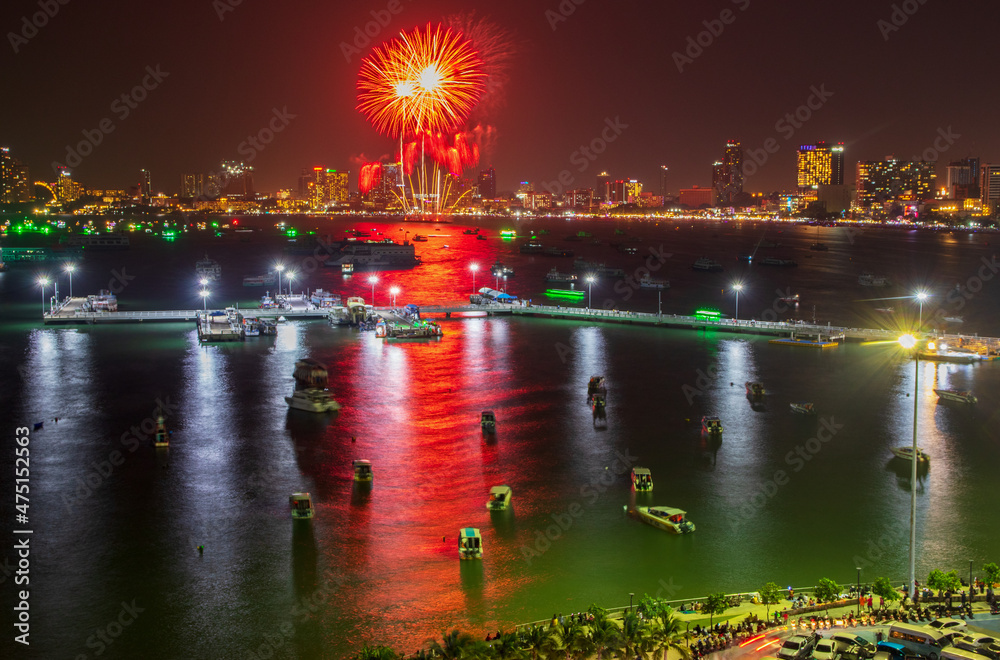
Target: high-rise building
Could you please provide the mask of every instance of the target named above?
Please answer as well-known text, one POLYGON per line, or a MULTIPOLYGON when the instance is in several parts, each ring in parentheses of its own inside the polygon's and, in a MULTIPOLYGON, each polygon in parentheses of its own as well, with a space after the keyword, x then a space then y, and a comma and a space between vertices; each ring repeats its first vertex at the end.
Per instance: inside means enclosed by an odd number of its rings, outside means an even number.
POLYGON ((149 204, 152 198, 151 185, 151 173, 146 169, 142 169, 140 172, 140 181, 138 187, 140 199, 140 202, 144 204, 149 204))
POLYGON ((929 161, 899 161, 891 157, 883 161, 862 161, 857 164, 857 201, 859 206, 866 208, 892 201, 921 201, 933 199, 936 179, 935 162, 929 161))
POLYGON ((596 176, 595 199, 606 202, 611 200, 611 176, 605 171, 596 176))
POLYGON ((485 199, 496 199, 496 185, 495 170, 492 166, 487 170, 480 171, 478 182, 478 190, 480 198, 485 199))
POLYGON ((981 199, 984 204, 990 204, 993 208, 1000 200, 1000 164, 984 164, 981 168, 981 176, 980 183, 981 199))
POLYGON ((64 167, 58 167, 57 180, 54 187, 56 196, 56 201, 62 204, 68 203, 74 201, 80 197, 82 193, 82 186, 73 180, 70 170, 64 167))
POLYGON ((800 145, 797 155, 797 176, 799 193, 807 193, 817 191, 820 185, 826 185, 839 186, 844 184, 844 147, 842 143, 832 145, 825 142, 819 142, 815 144, 800 145))
POLYGON ((713 164, 713 186, 715 190, 716 205, 729 206, 735 205, 736 199, 743 191, 742 147, 739 141, 730 140, 726 144, 722 160, 713 164))
POLYGON ((611 202, 618 204, 637 204, 642 191, 642 184, 634 179, 627 179, 623 180, 618 180, 613 183, 611 187, 611 202))
POLYGON ((577 190, 570 190, 565 193, 566 204, 572 208, 585 209, 589 208, 592 204, 594 196, 594 191, 590 189, 581 189, 577 190))
POLYGON ((667 177, 668 171, 668 167, 664 165, 661 165, 659 171, 659 193, 662 198, 666 199, 668 196, 667 177))
POLYGON ((255 191, 253 177, 253 167, 241 162, 229 161, 222 161, 221 170, 218 176, 219 180, 217 186, 221 195, 231 199, 250 201, 254 196, 255 191))
MULTIPOLYGON (((349 200, 349 191, 348 184, 349 172, 323 167, 313 167, 310 176, 307 180, 304 172, 300 179, 300 192, 305 178, 306 190, 305 198, 312 209, 321 209, 332 204, 346 204, 349 200)), ((385 174, 383 170, 383 182, 385 179, 385 174)))
POLYGON ((181 174, 181 197, 186 198, 195 198, 203 196, 204 192, 204 174, 181 174))
POLYGON ((28 168, 21 163, 18 159, 10 154, 9 148, 4 147, 0 149, 0 203, 8 204, 31 201, 31 189, 29 185, 29 175, 28 168))

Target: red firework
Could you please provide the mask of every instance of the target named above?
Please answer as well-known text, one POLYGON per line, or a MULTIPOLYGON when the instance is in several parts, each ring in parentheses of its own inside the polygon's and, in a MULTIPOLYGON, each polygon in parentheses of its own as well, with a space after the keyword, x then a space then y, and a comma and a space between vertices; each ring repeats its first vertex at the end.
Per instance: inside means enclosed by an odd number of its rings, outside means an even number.
POLYGON ((382 175, 382 162, 370 162, 362 165, 359 175, 359 189, 362 194, 366 193, 377 187, 381 183, 382 175))

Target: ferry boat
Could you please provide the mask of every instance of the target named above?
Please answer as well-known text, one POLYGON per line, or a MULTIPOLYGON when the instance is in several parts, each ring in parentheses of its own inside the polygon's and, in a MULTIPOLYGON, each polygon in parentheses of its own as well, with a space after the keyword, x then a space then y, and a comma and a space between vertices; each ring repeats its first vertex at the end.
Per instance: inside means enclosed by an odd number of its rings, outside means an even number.
POLYGON ((640 520, 659 529, 678 534, 685 534, 695 531, 695 525, 686 518, 686 512, 678 508, 661 506, 643 507, 635 507, 635 513, 640 520))
POLYGON ((585 271, 595 276, 612 277, 625 277, 625 269, 606 266, 605 263, 591 262, 581 259, 577 259, 574 263, 574 270, 585 271))
POLYGON ((277 277, 275 273, 269 273, 265 275, 251 276, 247 276, 243 278, 243 286, 246 287, 269 286, 276 283, 277 277))
POLYGON ((542 253, 545 249, 543 245, 535 241, 530 241, 520 246, 519 251, 526 254, 537 253, 542 253))
POLYGON ((343 246, 340 251, 334 254, 324 263, 328 266, 342 266, 348 264, 358 267, 404 268, 414 267, 420 264, 420 260, 415 254, 415 246, 409 243, 399 244, 387 239, 380 242, 350 242, 343 246))
POLYGON ((491 433, 495 432, 496 426, 496 421, 495 412, 488 410, 481 413, 481 428, 484 433, 491 433))
POLYGON ((117 312, 117 297, 108 290, 100 290, 98 295, 88 295, 81 308, 85 312, 117 312))
POLYGON ((646 468, 637 466, 632 469, 631 478, 635 492, 648 492, 653 490, 653 484, 650 470, 646 468))
POLYGON ((169 437, 171 432, 166 429, 165 423, 165 419, 163 415, 159 415, 156 420, 156 426, 154 440, 154 447, 169 447, 170 442, 169 437))
POLYGON ((696 270, 717 272, 723 270, 722 264, 706 257, 701 257, 695 261, 692 268, 696 270))
POLYGON ((375 334, 377 338, 394 339, 413 339, 434 338, 443 336, 443 332, 440 326, 436 323, 432 321, 423 321, 417 320, 410 326, 393 323, 387 323, 384 319, 380 319, 375 326, 375 334))
POLYGON ((425 242, 429 241, 427 237, 422 235, 418 234, 414 235, 412 240, 416 242, 425 242))
POLYGON ((306 493, 298 492, 291 495, 289 500, 292 518, 295 520, 311 519, 315 513, 312 505, 311 494, 307 492, 306 493))
POLYGON ((606 387, 606 379, 602 376, 595 375, 588 381, 588 396, 592 397, 596 395, 606 395, 607 390, 606 387))
POLYGON ((764 387, 761 383, 757 382, 747 381, 745 384, 747 396, 754 397, 759 397, 764 396, 766 392, 764 387))
POLYGON ((354 482, 373 482, 373 471, 371 461, 364 459, 357 459, 352 462, 354 482))
POLYGON ((820 242, 817 242, 810 245, 810 250, 817 251, 826 251, 830 248, 825 244, 820 242))
POLYGON ((663 290, 670 288, 670 284, 668 280, 654 278, 648 274, 643 276, 639 280, 639 284, 640 288, 648 289, 663 290))
POLYGON ((199 279, 206 279, 211 282, 221 279, 221 266, 215 261, 209 258, 206 252, 204 259, 198 261, 195 265, 196 274, 199 279))
POLYGON ((545 278, 547 282, 553 282, 570 283, 577 282, 579 278, 576 274, 570 273, 561 273, 556 268, 552 268, 546 275, 545 278))
POLYGON ((720 420, 717 416, 704 416, 702 419, 702 428, 705 433, 712 434, 720 434, 724 431, 720 420))
POLYGON ((976 404, 978 400, 971 391, 963 391, 947 389, 934 389, 933 391, 942 399, 955 402, 970 404, 976 404))
POLYGON ((287 404, 293 409, 319 413, 339 410, 340 406, 327 389, 328 375, 325 365, 311 359, 302 359, 297 361, 294 373, 295 385, 292 396, 285 398, 287 404))
POLYGON ((483 550, 481 534, 479 528, 470 528, 459 529, 459 541, 458 546, 460 559, 464 560, 473 559, 481 559, 483 555, 483 550))
POLYGON ((863 286, 872 287, 886 287, 889 283, 886 277, 873 275, 872 273, 862 273, 858 279, 858 283, 863 286))
POLYGON ((510 507, 512 495, 512 490, 509 486, 503 485, 491 487, 489 495, 489 499, 486 503, 486 508, 491 511, 499 511, 506 510, 510 507))
POLYGON ((816 413, 813 402, 793 402, 789 404, 792 412, 805 415, 815 415, 816 413))
POLYGON ((797 262, 793 260, 768 257, 760 259, 757 263, 764 265, 787 267, 794 267, 798 266, 797 262))
POLYGON ((321 308, 327 308, 341 305, 341 295, 326 291, 320 288, 313 291, 310 296, 310 302, 321 308))
MULTIPOLYGON (((913 447, 908 445, 906 446, 891 448, 892 453, 897 457, 901 459, 911 461, 913 456, 913 447)), ((928 463, 930 459, 929 455, 922 451, 919 447, 917 450, 917 463, 928 463)))
POLYGON ((494 277, 513 277, 515 273, 514 269, 505 265, 501 262, 498 259, 491 268, 491 272, 494 277))

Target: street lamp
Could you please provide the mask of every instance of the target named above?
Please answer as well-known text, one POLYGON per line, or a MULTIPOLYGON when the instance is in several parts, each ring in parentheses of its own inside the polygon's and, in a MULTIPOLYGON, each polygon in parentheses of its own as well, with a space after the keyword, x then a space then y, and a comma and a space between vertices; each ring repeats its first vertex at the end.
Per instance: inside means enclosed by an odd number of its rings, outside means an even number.
POLYGON ((67 265, 65 269, 69 276, 70 292, 70 298, 74 297, 73 296, 72 291, 72 279, 73 273, 75 269, 75 264, 72 263, 67 265))
POLYGON ((922 331, 922 306, 924 301, 928 298, 928 293, 921 291, 917 293, 916 292, 915 296, 919 303, 919 321, 917 331, 920 332, 922 331))
POLYGON ((738 282, 734 284, 734 288, 736 292, 736 304, 735 321, 738 326, 738 311, 739 295, 743 288, 743 284, 738 282))
POLYGON ((480 266, 476 263, 472 263, 469 267, 472 273, 472 282, 473 294, 477 293, 476 292, 475 281, 476 273, 480 266))
POLYGON ((200 294, 203 299, 203 311, 207 311, 207 298, 210 294, 208 290, 204 289, 200 291, 200 294))
POLYGON ((399 287, 394 286, 390 288, 391 299, 390 306, 395 309, 396 303, 396 297, 400 291, 399 287))
POLYGON ((586 278, 586 282, 588 283, 588 312, 592 306, 592 285, 596 278, 592 275, 588 275, 586 278))
POLYGON ((49 283, 48 277, 42 277, 38 279, 38 283, 41 287, 41 302, 43 317, 45 313, 45 288, 49 283))
POLYGON ((278 263, 275 268, 278 274, 278 294, 281 295, 281 276, 282 272, 285 268, 284 264, 278 263))
POLYGON ((202 288, 206 287, 209 281, 207 278, 202 278, 198 281, 202 287, 202 288))
POLYGON ((629 594, 630 600, 630 604, 629 609, 631 614, 634 594, 635 593, 631 592, 629 594))
MULTIPOLYGON (((909 594, 912 600, 915 587, 915 556, 916 534, 916 492, 918 453, 917 438, 919 376, 919 350, 915 350, 914 356, 915 364, 914 405, 912 450, 911 461, 911 500, 910 523, 909 572, 909 594)), ((906 334, 899 338, 900 345, 907 350, 916 348, 917 340, 913 335, 906 334)))
POLYGON ((858 613, 860 616, 862 603, 861 599, 860 582, 860 576, 861 568, 856 566, 857 574, 857 582, 858 604, 858 613))
POLYGON ((289 296, 292 296, 292 285, 293 281, 296 277, 296 272, 289 272, 286 277, 288 281, 289 285, 289 296))
POLYGON ((378 277, 374 275, 371 275, 368 280, 372 287, 372 306, 375 307, 375 286, 378 281, 378 277))

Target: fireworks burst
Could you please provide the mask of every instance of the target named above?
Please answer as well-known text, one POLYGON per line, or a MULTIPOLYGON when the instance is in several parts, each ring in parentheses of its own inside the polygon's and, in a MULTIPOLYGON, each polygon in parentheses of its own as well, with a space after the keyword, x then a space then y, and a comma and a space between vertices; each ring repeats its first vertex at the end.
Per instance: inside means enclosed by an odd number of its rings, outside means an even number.
POLYGON ((428 24, 425 29, 416 28, 411 32, 402 31, 399 37, 373 50, 372 54, 363 60, 358 82, 358 108, 381 133, 402 139, 403 135, 425 132, 451 132, 464 123, 481 98, 486 75, 482 70, 483 62, 468 40, 452 29, 428 24))

